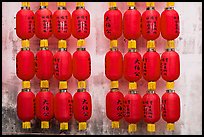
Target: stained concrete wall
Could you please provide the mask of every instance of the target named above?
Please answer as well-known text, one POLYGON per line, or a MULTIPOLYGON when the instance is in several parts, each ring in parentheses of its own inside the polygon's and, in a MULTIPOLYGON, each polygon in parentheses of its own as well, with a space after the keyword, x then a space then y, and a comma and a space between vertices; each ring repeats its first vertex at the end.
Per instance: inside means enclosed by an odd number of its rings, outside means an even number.
MULTIPOLYGON (((128 123, 123 119, 120 121, 121 127, 115 130, 111 129, 111 121, 106 117, 105 108, 105 97, 109 90, 110 81, 105 76, 105 71, 104 62, 105 54, 109 49, 109 40, 104 36, 103 27, 103 18, 104 14, 108 9, 108 2, 86 2, 85 5, 91 16, 91 31, 89 36, 86 40, 86 47, 91 55, 91 76, 87 81, 88 90, 92 97, 93 109, 92 117, 88 121, 88 129, 85 131, 78 131, 76 122, 73 117, 69 123, 69 131, 63 133, 59 131, 58 123, 54 118, 51 122, 51 128, 47 130, 41 130, 39 121, 36 119, 31 122, 33 126, 31 130, 23 130, 21 127, 21 122, 18 118, 16 112, 16 99, 17 95, 21 90, 21 80, 17 78, 15 65, 16 61, 15 58, 17 53, 21 47, 21 43, 15 32, 15 21, 14 17, 21 6, 21 2, 2 2, 2 73, 3 74, 2 81, 2 134, 87 134, 128 134, 127 129, 128 123)), ((202 80, 202 58, 202 3, 194 2, 176 2, 175 7, 180 16, 180 34, 176 40, 176 51, 180 54, 181 70, 179 79, 175 81, 175 88, 181 99, 181 115, 180 119, 175 126, 176 130, 173 132, 168 132, 164 129, 166 124, 162 118, 156 123, 156 132, 152 134, 202 134, 202 80)), ((156 41, 156 50, 160 55, 164 52, 166 41, 160 36, 156 41)), ((146 50, 146 40, 141 36, 137 41, 137 50, 143 55, 146 50)), ((157 82, 157 87, 156 92, 159 94, 160 98, 165 91, 165 82, 161 77, 157 82)), ((138 90, 142 96, 147 92, 147 82, 142 78, 138 83, 138 90)), ((67 40, 68 44, 68 51, 73 54, 76 49, 76 39, 72 36, 67 40)), ((127 42, 122 35, 119 39, 119 49, 124 55, 127 51, 127 42)), ((76 92, 77 86, 77 81, 73 76, 69 81, 69 91, 72 95, 76 92)), ((120 85, 119 88, 124 95, 128 93, 128 82, 123 78, 119 80, 120 85)), ((39 47, 39 39, 34 36, 30 41, 32 51, 33 51, 35 55, 39 47)), ((49 40, 49 48, 54 54, 57 50, 57 40, 53 35, 49 40)), ((35 94, 40 90, 39 85, 39 81, 35 76, 31 81, 31 89, 35 94)), ((50 89, 55 95, 58 91, 58 81, 53 77, 50 81, 50 89)), ((142 120, 138 125, 138 130, 135 134, 151 134, 146 132, 146 124, 142 120)), ((156 8, 161 14, 164 8, 166 3, 162 2, 155 2, 156 8)), ((118 2, 117 5, 123 14, 128 7, 125 2, 118 2)), ((139 2, 135 4, 141 13, 145 11, 145 2, 139 2)), ((67 8, 70 13, 75 9, 75 2, 67 2, 67 8)), ((39 7, 39 2, 31 2, 31 9, 35 12, 39 7)), ((57 7, 55 2, 49 2, 49 8, 53 13, 57 7)))

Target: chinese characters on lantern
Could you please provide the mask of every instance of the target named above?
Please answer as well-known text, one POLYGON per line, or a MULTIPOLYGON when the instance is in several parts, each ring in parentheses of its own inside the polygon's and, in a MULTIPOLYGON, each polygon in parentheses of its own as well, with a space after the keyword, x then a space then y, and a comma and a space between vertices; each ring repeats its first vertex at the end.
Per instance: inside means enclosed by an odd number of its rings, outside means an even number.
POLYGON ((52 17, 52 15, 48 16, 42 16, 41 19, 42 17, 43 27, 43 32, 52 32, 52 28, 51 23, 52 19, 51 21, 52 17))
POLYGON ((42 105, 43 112, 44 117, 45 116, 49 116, 49 104, 48 100, 44 99, 43 102, 43 107, 42 105))
POLYGON ((77 32, 82 32, 87 33, 88 31, 86 30, 88 30, 87 26, 87 22, 88 16, 77 16, 77 32))
POLYGON ((55 17, 57 18, 57 24, 58 28, 57 26, 57 30, 60 34, 60 32, 63 33, 63 32, 66 33, 68 32, 68 21, 67 23, 68 16, 65 16, 61 15, 63 16, 59 16, 55 17))
POLYGON ((148 118, 146 117, 151 118, 152 118, 153 113, 152 112, 152 101, 146 101, 144 102, 143 103, 144 107, 145 105, 144 110, 144 118, 148 118))
POLYGON ((106 34, 111 34, 111 23, 110 25, 111 21, 110 18, 107 16, 105 20, 105 22, 106 30, 104 30, 108 33, 106 34))
POLYGON ((156 26, 157 21, 157 17, 155 16, 156 17, 152 16, 148 16, 147 18, 146 16, 147 24, 147 32, 145 33, 149 34, 153 34, 151 33, 157 34, 157 24, 156 26))

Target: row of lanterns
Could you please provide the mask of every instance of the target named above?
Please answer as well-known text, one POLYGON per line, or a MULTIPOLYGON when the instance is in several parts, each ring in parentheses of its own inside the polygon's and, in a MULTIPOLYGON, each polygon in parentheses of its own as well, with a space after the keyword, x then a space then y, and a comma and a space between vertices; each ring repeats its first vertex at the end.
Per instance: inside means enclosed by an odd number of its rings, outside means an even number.
POLYGON ((109 9, 104 16, 104 31, 105 35, 110 41, 110 51, 107 52, 105 58, 105 72, 106 76, 111 82, 110 91, 106 96, 106 112, 107 116, 112 122, 112 128, 119 128, 119 120, 123 118, 129 123, 128 128, 128 132, 135 132, 137 129, 137 123, 143 119, 147 124, 147 132, 155 132, 156 128, 155 123, 160 119, 160 115, 162 112, 162 117, 167 123, 167 130, 174 131, 174 123, 180 118, 180 99, 174 88, 174 81, 180 76, 180 65, 179 56, 175 49, 174 39, 178 37, 180 32, 179 27, 179 16, 174 7, 174 2, 167 2, 167 6, 160 16, 159 12, 155 8, 154 2, 147 2, 146 5, 147 6, 146 10, 142 15, 137 9, 134 2, 127 2, 129 8, 125 12, 122 19, 122 15, 115 2, 109 2, 109 9), (155 91, 156 89, 156 81, 160 78, 160 74, 164 80, 167 81, 166 85, 167 89, 162 98, 162 102, 160 105, 160 98, 155 91), (156 52, 155 41, 159 36, 161 32, 162 37, 167 40, 167 45, 166 50, 162 55, 160 60, 160 55, 156 52), (117 39, 123 34, 128 41, 128 51, 124 56, 124 61, 121 53, 118 49, 117 39), (140 54, 136 49, 136 40, 142 35, 147 41, 147 50, 142 58, 140 54), (148 83, 148 91, 142 98, 137 89, 137 81, 141 79, 142 76, 148 83), (129 93, 125 96, 120 92, 118 80, 123 76, 129 83, 129 93))

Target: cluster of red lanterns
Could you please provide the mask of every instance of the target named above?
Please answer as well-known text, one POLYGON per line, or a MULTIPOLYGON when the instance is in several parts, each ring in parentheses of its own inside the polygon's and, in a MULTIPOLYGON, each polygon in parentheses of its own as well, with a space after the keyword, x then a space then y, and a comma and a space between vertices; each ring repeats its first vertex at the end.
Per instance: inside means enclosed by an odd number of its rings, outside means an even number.
POLYGON ((22 80, 22 92, 19 93, 17 99, 17 114, 19 119, 23 121, 22 128, 31 128, 31 121, 36 116, 41 122, 41 128, 49 128, 49 121, 54 117, 60 122, 60 130, 68 130, 68 123, 74 113, 74 117, 79 123, 79 130, 86 130, 86 121, 90 118, 92 113, 91 96, 86 90, 86 85, 85 81, 91 74, 91 64, 90 56, 83 46, 84 44, 84 39, 89 36, 90 30, 90 17, 89 13, 85 8, 83 2, 77 2, 76 10, 73 11, 72 16, 66 9, 66 2, 57 2, 58 8, 53 14, 48 8, 48 2, 40 2, 40 7, 35 14, 30 10, 30 2, 22 2, 21 10, 16 14, 16 31, 17 35, 22 41, 22 46, 21 51, 17 54, 16 59, 17 76, 22 80), (73 56, 67 51, 66 44, 66 40, 72 35, 78 39, 77 45, 79 46, 73 56), (67 80, 73 75, 78 81, 78 89, 72 99, 72 95, 67 90, 67 80), (34 55, 30 50, 29 45, 29 39, 35 35, 40 39, 40 49, 37 53, 35 58, 34 55), (48 48, 48 38, 52 36, 52 33, 58 40, 58 50, 54 56, 48 48), (30 87, 30 81, 35 75, 40 81, 40 90, 35 97, 34 93, 31 92, 30 87), (54 96, 52 92, 49 89, 49 80, 54 76, 59 82, 59 92, 54 96))
MULTIPOLYGON (((128 132, 135 132, 137 129, 137 123, 143 119, 147 124, 147 132, 154 132, 156 129, 155 124, 160 118, 161 113, 163 118, 167 123, 167 130, 174 130, 174 123, 180 118, 180 99, 174 88, 174 81, 177 80, 180 74, 180 65, 179 56, 175 49, 175 44, 174 40, 179 36, 179 16, 174 7, 174 2, 167 2, 167 6, 160 16, 159 12, 155 9, 154 2, 146 2, 147 6, 146 10, 142 15, 137 9, 134 2, 128 2, 129 9, 125 11, 123 17, 115 2, 109 2, 109 9, 104 16, 104 34, 110 41, 110 49, 105 56, 105 75, 111 81, 110 90, 106 96, 106 115, 112 122, 112 128, 120 128, 119 122, 123 117, 128 124, 128 132), (161 76, 167 83, 167 90, 163 95, 160 105, 160 98, 156 93, 156 82, 161 76), (166 51, 162 54, 161 59, 155 48, 155 40, 161 35, 167 42, 166 51), (147 41, 147 51, 142 57, 136 48, 136 40, 142 35, 147 41), (128 41, 128 51, 123 57, 118 48, 118 43, 117 39, 123 34, 128 41), (142 98, 137 89, 137 82, 143 77, 148 83, 148 89, 146 94, 142 98), (118 80, 123 77, 129 82, 129 92, 125 96, 119 89, 119 84, 118 80)), ((71 15, 67 10, 65 2, 57 2, 58 8, 53 14, 48 8, 48 2, 40 2, 40 7, 35 14, 31 11, 29 2, 22 2, 21 10, 16 14, 16 31, 17 35, 22 41, 22 46, 21 50, 16 57, 16 71, 18 78, 22 80, 22 91, 18 94, 17 101, 17 114, 22 123, 22 128, 31 128, 31 120, 37 117, 41 122, 41 128, 49 128, 49 122, 53 117, 60 122, 60 130, 68 130, 68 123, 72 116, 78 121, 79 126, 79 130, 85 130, 87 127, 87 120, 89 120, 92 114, 92 103, 91 96, 86 89, 86 80, 91 76, 91 58, 89 53, 85 47, 85 40, 90 34, 90 13, 85 9, 84 2, 77 2, 76 8, 71 15), (40 48, 35 57, 29 47, 30 45, 29 41, 35 34, 40 40, 40 48), (67 45, 66 41, 72 34, 77 40, 77 49, 72 56, 67 50, 67 45), (67 90, 68 86, 67 81, 71 78, 72 74, 78 81, 78 88, 73 97, 67 90), (48 48, 48 39, 53 34, 58 40, 58 50, 54 56, 48 48), (59 82, 59 92, 54 96, 49 89, 49 80, 54 76, 59 82), (40 81, 40 91, 35 95, 31 90, 30 81, 35 75, 40 81)))
POLYGON ((128 132, 133 132, 137 130, 137 124, 142 118, 147 124, 147 132, 155 132, 156 128, 155 124, 160 118, 162 112, 162 117, 167 123, 167 130, 174 130, 174 123, 180 118, 180 99, 173 89, 173 81, 177 79, 179 76, 180 71, 179 56, 175 51, 173 40, 179 36, 179 18, 178 13, 173 9, 174 2, 167 2, 167 6, 160 16, 159 12, 155 9, 154 2, 146 2, 147 7, 145 12, 141 15, 139 11, 136 8, 134 2, 128 2, 129 9, 125 12, 122 21, 122 14, 118 9, 115 2, 110 2, 110 7, 104 16, 104 32, 106 37, 111 40, 111 50, 106 54, 105 61, 105 65, 106 77, 112 82, 111 91, 106 94, 106 112, 107 116, 112 122, 112 128, 119 128, 119 120, 123 118, 129 123, 128 132), (167 91, 162 97, 162 106, 160 103, 160 98, 156 93, 156 82, 160 77, 162 74, 162 78, 167 81, 167 91), (163 38, 167 40, 167 49, 162 55, 160 61, 160 55, 156 52, 155 45, 155 41, 160 35, 161 32, 163 38), (124 61, 121 53, 117 50, 117 40, 121 35, 123 30, 124 37, 128 40, 128 51, 124 56, 124 61), (140 53, 136 51, 136 41, 140 36, 141 34, 147 41, 147 52, 141 57, 140 53), (142 77, 148 82, 148 89, 146 94, 142 97, 138 94, 136 82, 142 77), (117 80, 123 76, 129 83, 129 93, 124 97, 122 93, 118 89, 118 85, 117 80))

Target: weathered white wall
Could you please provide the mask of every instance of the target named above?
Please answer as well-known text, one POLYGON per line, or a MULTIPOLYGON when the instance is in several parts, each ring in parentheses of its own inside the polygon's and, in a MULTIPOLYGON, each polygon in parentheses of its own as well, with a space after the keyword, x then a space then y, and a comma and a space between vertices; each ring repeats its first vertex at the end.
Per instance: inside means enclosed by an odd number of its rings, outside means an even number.
MULTIPOLYGON (((180 16, 180 35, 176 40, 176 51, 180 54, 181 72, 179 79, 175 81, 175 88, 181 99, 181 115, 180 119, 175 126, 176 130, 173 132, 167 132, 165 129, 166 124, 162 118, 156 123, 156 132, 152 134, 202 134, 202 68, 202 2, 181 2, 175 3, 175 8, 178 12, 180 16)), ((88 127, 87 131, 77 131, 77 124, 73 117, 69 124, 69 130, 66 134, 128 134, 127 129, 127 124, 123 119, 120 121, 121 127, 115 130, 111 129, 111 121, 106 117, 105 110, 105 97, 109 89, 110 81, 105 76, 104 58, 106 53, 109 49, 109 40, 104 36, 103 29, 103 18, 104 14, 108 9, 108 2, 86 2, 85 5, 86 9, 90 12, 91 18, 91 31, 89 36, 86 40, 86 45, 87 49, 91 55, 91 61, 92 65, 91 76, 87 81, 88 89, 92 97, 93 109, 92 117, 88 122, 88 127)), ((33 128, 28 131, 21 130, 21 121, 17 119, 16 110, 16 99, 17 95, 21 90, 21 80, 16 77, 15 58, 17 53, 21 47, 21 43, 15 32, 15 21, 14 17, 21 6, 21 2, 9 3, 3 2, 2 7, 2 71, 3 75, 2 80, 2 130, 3 134, 16 134, 27 133, 38 134, 42 133, 47 134, 60 134, 57 124, 54 119, 51 122, 52 128, 46 131, 41 131, 39 121, 33 120, 33 128)), ((156 48, 160 55, 164 52, 166 41, 160 36, 156 41, 156 48)), ((137 50, 143 55, 146 50, 146 41, 142 37, 137 40, 137 50)), ((161 97, 165 91, 165 82, 161 77, 157 83, 157 89, 156 91, 159 95, 161 97)), ((76 39, 72 36, 67 40, 68 44, 68 52, 73 53, 76 49, 76 39)), ((123 55, 127 52, 127 42, 122 35, 119 40, 119 48, 123 55)), ((76 92, 77 82, 73 77, 68 81, 69 91, 72 95, 76 92)), ((57 40, 53 35, 49 40, 49 48, 54 54, 57 50, 57 40)), ((147 82, 142 78, 138 83, 138 89, 143 96, 147 89, 147 82)), ((35 55, 39 46, 39 39, 34 36, 31 40, 31 49, 35 55)), ((124 95, 128 93, 128 82, 123 78, 119 80, 121 90, 124 95)), ((40 90, 39 85, 39 80, 35 77, 31 81, 31 88, 34 93, 36 93, 40 90)), ((58 91, 58 81, 53 77, 50 82, 50 89, 55 95, 58 91)), ((151 134, 146 132, 146 125, 142 120, 138 126, 138 130, 135 134, 151 134)), ((157 10, 161 13, 163 10, 166 4, 165 2, 156 2, 155 5, 157 10)), ((118 2, 117 5, 123 14, 128 7, 125 2, 118 2)), ((145 11, 145 2, 139 2, 135 5, 141 13, 145 11)), ((67 2, 67 8, 70 13, 75 9, 75 2, 67 2)), ((39 6, 39 2, 31 2, 31 9, 35 12, 39 6)), ((50 1, 49 5, 49 9, 54 12, 57 8, 56 3, 50 1)))

